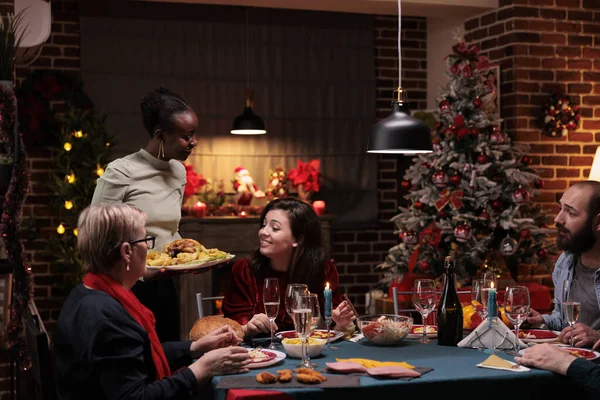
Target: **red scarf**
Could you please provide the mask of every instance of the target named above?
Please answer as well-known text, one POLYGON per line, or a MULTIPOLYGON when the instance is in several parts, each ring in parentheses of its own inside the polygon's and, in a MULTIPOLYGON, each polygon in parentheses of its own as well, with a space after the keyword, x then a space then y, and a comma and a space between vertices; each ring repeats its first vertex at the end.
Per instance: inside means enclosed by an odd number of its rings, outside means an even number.
POLYGON ((160 380, 167 376, 171 376, 171 373, 163 348, 158 338, 155 328, 155 318, 152 312, 143 305, 130 290, 127 289, 107 275, 103 274, 87 273, 83 279, 83 284, 91 288, 105 292, 119 302, 132 317, 147 331, 151 347, 152 357, 155 367, 157 380, 160 380))

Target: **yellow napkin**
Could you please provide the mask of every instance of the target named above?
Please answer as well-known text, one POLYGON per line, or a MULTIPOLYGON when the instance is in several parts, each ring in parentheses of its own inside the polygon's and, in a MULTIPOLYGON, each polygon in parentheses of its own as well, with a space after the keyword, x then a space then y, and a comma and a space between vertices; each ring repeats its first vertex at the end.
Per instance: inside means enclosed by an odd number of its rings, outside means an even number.
POLYGON ((530 369, 521 365, 515 363, 501 358, 493 354, 481 363, 476 365, 479 367, 504 370, 518 372, 525 372, 530 371, 530 369))
POLYGON ((386 366, 398 366, 413 369, 413 366, 405 362, 399 362, 379 361, 360 358, 352 358, 346 359, 336 358, 336 361, 341 362, 353 362, 365 366, 366 368, 370 368, 386 366))

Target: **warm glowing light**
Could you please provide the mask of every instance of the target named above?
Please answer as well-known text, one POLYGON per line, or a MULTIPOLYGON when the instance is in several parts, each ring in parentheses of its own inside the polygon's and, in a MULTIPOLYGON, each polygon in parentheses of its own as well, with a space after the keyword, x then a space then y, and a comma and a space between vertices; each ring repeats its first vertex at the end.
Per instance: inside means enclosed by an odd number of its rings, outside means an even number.
POLYGON ((328 282, 326 284, 326 288, 324 289, 329 290, 330 288, 330 286, 328 282))
POLYGON ((110 147, 110 142, 106 142, 105 146, 108 147, 110 147))
POLYGON ((76 182, 76 178, 74 173, 72 171, 70 174, 65 176, 65 180, 70 184, 74 184, 76 182))
POLYGON ((74 236, 76 236, 77 238, 78 234, 78 229, 76 228, 72 230, 74 231, 73 232, 74 236))
POLYGON ((68 200, 66 201, 65 201, 64 205, 65 209, 70 210, 73 208, 73 202, 68 200))
POLYGON ((84 136, 81 130, 80 130, 73 132, 73 136, 75 136, 77 138, 82 138, 84 136))
POLYGON ((69 152, 72 148, 72 144, 69 142, 65 142, 63 147, 65 151, 69 152))
POLYGON ((493 289, 494 289, 494 282, 490 282, 490 288, 493 289))
POLYGON ((102 176, 103 175, 105 171, 104 170, 98 162, 97 167, 96 171, 95 171, 98 176, 102 176))
POLYGON ((242 217, 246 217, 247 215, 245 211, 241 211, 240 216, 242 217))
POLYGON ((56 228, 57 233, 61 235, 65 233, 66 230, 63 224, 61 223, 57 228, 57 230, 56 228))

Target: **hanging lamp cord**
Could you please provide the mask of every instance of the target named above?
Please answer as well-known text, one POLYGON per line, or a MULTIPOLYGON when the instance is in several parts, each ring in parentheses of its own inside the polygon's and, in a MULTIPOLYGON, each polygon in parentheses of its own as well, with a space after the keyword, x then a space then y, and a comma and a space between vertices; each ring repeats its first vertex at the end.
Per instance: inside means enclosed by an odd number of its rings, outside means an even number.
POLYGON ((401 44, 401 37, 402 33, 401 28, 401 0, 398 0, 398 72, 399 76, 398 87, 401 87, 402 73, 402 65, 401 44))

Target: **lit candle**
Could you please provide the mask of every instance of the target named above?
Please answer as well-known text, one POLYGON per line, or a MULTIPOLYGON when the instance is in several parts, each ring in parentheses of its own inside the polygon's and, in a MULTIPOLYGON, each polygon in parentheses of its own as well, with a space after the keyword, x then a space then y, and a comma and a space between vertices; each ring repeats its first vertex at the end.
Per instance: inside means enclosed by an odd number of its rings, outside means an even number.
POLYGON ((201 202, 197 202, 194 207, 194 211, 193 209, 194 215, 198 218, 205 218, 206 216, 206 204, 201 202))
POLYGON ((315 212, 318 216, 322 216, 325 212, 325 202, 320 200, 316 201, 314 201, 312 205, 315 212))
POLYGON ((245 211, 241 211, 240 216, 241 218, 245 218, 247 217, 247 213, 245 211))
POLYGON ((489 291, 488 292, 488 302, 487 306, 488 310, 488 319, 490 327, 493 319, 497 318, 497 310, 496 293, 496 289, 494 288, 494 284, 495 283, 491 282, 489 291))
POLYGON ((324 290, 325 311, 324 314, 325 318, 331 318, 332 312, 332 292, 330 288, 328 281, 324 290))

